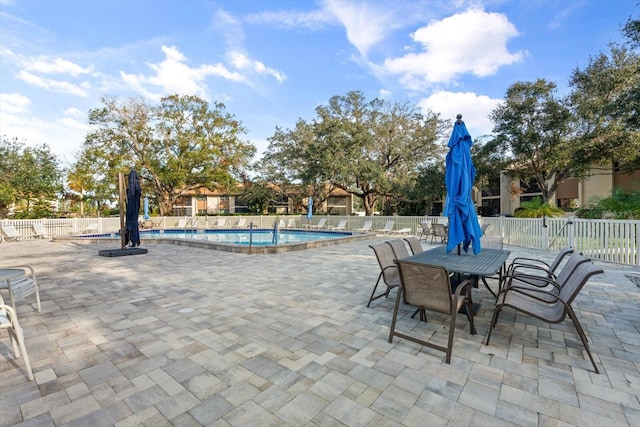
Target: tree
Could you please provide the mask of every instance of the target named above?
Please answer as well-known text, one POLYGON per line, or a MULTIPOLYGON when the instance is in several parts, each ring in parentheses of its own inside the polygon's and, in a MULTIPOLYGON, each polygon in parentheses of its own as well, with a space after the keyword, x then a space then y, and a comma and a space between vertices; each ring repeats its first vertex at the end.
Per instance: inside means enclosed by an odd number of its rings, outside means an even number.
POLYGON ((300 119, 293 130, 287 130, 277 127, 273 136, 268 139, 269 145, 263 157, 257 166, 264 181, 274 184, 296 205, 306 205, 302 202, 309 196, 313 196, 314 211, 317 211, 335 187, 325 177, 323 171, 323 157, 322 148, 318 146, 318 142, 312 125, 300 119))
POLYGON ((640 19, 629 18, 622 30, 623 35, 628 39, 628 44, 632 47, 636 48, 640 47, 640 19))
POLYGON ((508 88, 504 103, 493 110, 490 116, 494 124, 495 141, 491 144, 510 155, 509 174, 526 182, 533 181, 541 190, 543 203, 548 202, 560 183, 565 179, 571 177, 578 177, 584 174, 584 169, 574 155, 577 148, 572 139, 572 115, 564 102, 555 96, 556 84, 539 78, 536 82, 516 82, 508 88))
POLYGON ((53 216, 53 211, 51 206, 57 199, 62 190, 62 174, 57 157, 50 150, 46 144, 35 147, 29 147, 15 139, 10 140, 3 136, 0 140, 0 215, 5 216, 10 205, 16 205, 16 217, 23 218, 36 218, 53 216))
POLYGON ((143 192, 152 192, 162 216, 171 213, 174 202, 179 197, 201 188, 216 189, 223 188, 230 189, 235 183, 235 179, 248 164, 255 151, 254 146, 239 139, 245 130, 239 121, 225 111, 224 105, 220 103, 210 104, 196 96, 172 95, 161 99, 159 105, 149 105, 146 100, 130 98, 124 101, 107 97, 101 99, 105 106, 89 111, 89 121, 94 129, 87 135, 80 158, 92 165, 94 175, 115 185, 118 172, 128 173, 131 168, 136 168, 143 179, 143 192))
POLYGON ((321 106, 316 109, 318 118, 315 123, 316 133, 321 146, 319 151, 324 155, 324 173, 328 180, 338 187, 362 199, 366 214, 371 215, 379 198, 383 201, 383 210, 386 215, 391 214, 391 200, 403 196, 401 192, 415 176, 417 165, 435 157, 441 158, 445 150, 438 142, 443 136, 444 124, 437 115, 429 112, 424 116, 416 111, 415 107, 408 104, 377 99, 367 103, 362 92, 354 91, 344 96, 334 96, 327 106, 321 106))
POLYGON ((609 54, 601 53, 591 58, 585 70, 575 69, 571 77, 570 82, 572 89, 570 99, 577 125, 577 133, 576 144, 580 147, 575 154, 587 163, 607 164, 606 174, 611 172, 611 161, 619 171, 632 172, 640 168, 640 55, 620 46, 611 45, 609 54))
POLYGON ((419 165, 417 171, 416 175, 401 192, 405 197, 400 199, 397 207, 399 215, 406 215, 410 216, 417 215, 430 215, 432 203, 436 201, 441 200, 446 193, 445 174, 445 167, 444 162, 432 162, 427 164, 419 165))

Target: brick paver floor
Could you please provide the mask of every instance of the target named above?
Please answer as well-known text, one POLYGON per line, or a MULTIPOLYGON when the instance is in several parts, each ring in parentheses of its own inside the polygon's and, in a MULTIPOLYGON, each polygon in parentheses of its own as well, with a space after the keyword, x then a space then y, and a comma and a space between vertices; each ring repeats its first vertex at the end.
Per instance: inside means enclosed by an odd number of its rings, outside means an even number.
MULTIPOLYGON (((476 316, 477 336, 470 335, 465 316, 459 316, 451 365, 444 364, 444 354, 396 337, 391 345, 387 340, 396 292, 365 307, 380 269, 368 244, 385 241, 381 238, 276 255, 249 255, 151 243, 147 255, 110 258, 98 256, 98 251, 110 246, 42 241, 0 243, 0 266, 26 264, 35 267, 41 288, 42 312, 37 314, 33 297, 18 302, 17 307, 36 381, 27 381, 22 361, 13 359, 6 331, 0 337, 0 424, 39 426, 279 426, 569 426, 640 426, 640 268, 597 262, 606 272, 591 279, 573 305, 587 334, 601 374, 595 374, 570 321, 554 326, 505 309, 488 347, 482 344, 495 304, 489 292, 481 286, 473 295, 482 304, 476 316)), ((416 330, 437 341, 447 336, 445 318, 431 312, 425 325, 410 317, 413 310, 403 306, 399 327, 416 330)), ((512 253, 552 260, 556 253, 509 247, 512 253)))

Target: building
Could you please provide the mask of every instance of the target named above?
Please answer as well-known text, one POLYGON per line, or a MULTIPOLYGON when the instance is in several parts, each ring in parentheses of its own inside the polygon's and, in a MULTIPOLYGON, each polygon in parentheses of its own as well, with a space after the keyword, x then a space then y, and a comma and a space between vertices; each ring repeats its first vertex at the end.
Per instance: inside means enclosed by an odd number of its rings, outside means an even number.
MULTIPOLYGON (((604 168, 594 166, 591 171, 591 175, 583 180, 571 178, 561 183, 550 201, 567 212, 583 206, 595 197, 605 198, 610 196, 614 188, 620 188, 624 190, 631 190, 640 191, 640 169, 631 174, 621 172, 614 167, 604 168)), ((534 185, 523 185, 520 181, 509 176, 508 171, 503 171, 500 177, 500 182, 490 183, 490 188, 481 193, 477 192, 474 199, 477 204, 479 213, 484 216, 489 216, 501 214, 512 214, 519 207, 521 202, 531 200, 542 195, 540 189, 534 185)))

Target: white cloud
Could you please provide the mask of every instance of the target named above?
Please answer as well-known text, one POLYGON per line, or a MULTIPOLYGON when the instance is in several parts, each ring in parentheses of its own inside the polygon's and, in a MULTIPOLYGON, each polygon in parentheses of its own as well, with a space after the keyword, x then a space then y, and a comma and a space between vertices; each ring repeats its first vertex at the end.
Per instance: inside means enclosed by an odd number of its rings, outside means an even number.
POLYGON ((57 58, 50 60, 45 57, 41 56, 37 58, 25 60, 23 65, 28 71, 49 74, 68 74, 74 77, 78 77, 79 75, 91 73, 93 71, 93 67, 84 68, 74 63, 61 58, 57 58))
POLYGON ((458 76, 467 72, 479 77, 495 74, 500 67, 522 60, 527 53, 522 51, 510 53, 506 47, 508 40, 519 35, 518 31, 505 15, 497 13, 488 13, 478 9, 470 9, 462 13, 451 16, 439 21, 433 21, 413 33, 412 37, 420 50, 401 57, 385 59, 383 66, 371 65, 377 72, 383 74, 399 75, 401 83, 410 90, 424 90, 438 83, 453 83, 458 76))
POLYGON ((86 89, 87 89, 87 84, 78 85, 70 82, 44 78, 24 70, 19 72, 16 77, 34 86, 43 88, 51 91, 85 97, 88 96, 86 89))
POLYGON ((162 46, 162 50, 165 54, 165 59, 159 64, 148 63, 149 68, 156 73, 149 76, 141 74, 129 74, 120 70, 120 77, 129 87, 146 97, 156 99, 166 94, 195 94, 206 98, 208 92, 207 79, 212 76, 235 82, 250 84, 249 78, 252 74, 267 75, 273 77, 280 82, 287 78, 284 74, 274 69, 265 66, 262 62, 253 60, 240 52, 236 51, 227 53, 227 58, 234 70, 222 64, 202 65, 194 69, 187 64, 187 59, 176 47, 162 46), (159 89, 160 93, 153 92, 159 89))
POLYGON ((67 117, 63 117, 55 120, 42 120, 29 115, 22 115, 6 113, 2 112, 2 135, 11 138, 17 137, 19 140, 24 141, 30 146, 37 146, 45 144, 58 156, 63 163, 70 163, 74 160, 72 157, 81 146, 87 132, 87 126, 67 117))
POLYGON ((315 10, 307 12, 289 11, 265 12, 250 15, 246 17, 246 21, 250 23, 262 23, 275 24, 277 27, 286 29, 293 28, 306 28, 312 30, 318 30, 323 28, 336 22, 334 15, 326 10, 315 10))
POLYGON ((341 22, 345 29, 349 42, 354 45, 362 57, 366 58, 370 48, 386 38, 388 34, 397 29, 407 25, 407 19, 399 19, 398 12, 399 9, 394 8, 392 2, 345 2, 341 0, 325 0, 323 4, 325 9, 331 13, 341 22))
POLYGON ((387 99, 391 97, 392 93, 392 92, 386 89, 380 89, 379 92, 379 97, 383 99, 387 99))
POLYGON ((496 108, 502 101, 501 99, 494 99, 487 96, 477 94, 470 92, 458 92, 440 91, 418 102, 417 106, 424 110, 429 109, 435 113, 439 113, 442 119, 450 119, 453 124, 457 114, 462 114, 465 123, 472 137, 475 138, 485 135, 491 134, 493 125, 489 117, 490 112, 496 108))
POLYGON ((230 52, 226 55, 230 63, 236 68, 242 71, 250 71, 265 75, 269 75, 275 78, 279 82, 286 80, 286 75, 274 69, 267 67, 261 62, 256 60, 252 60, 244 54, 240 52, 230 52))
POLYGON ((0 93, 0 112, 9 114, 24 113, 28 111, 28 106, 31 102, 29 98, 25 96, 18 93, 0 93))

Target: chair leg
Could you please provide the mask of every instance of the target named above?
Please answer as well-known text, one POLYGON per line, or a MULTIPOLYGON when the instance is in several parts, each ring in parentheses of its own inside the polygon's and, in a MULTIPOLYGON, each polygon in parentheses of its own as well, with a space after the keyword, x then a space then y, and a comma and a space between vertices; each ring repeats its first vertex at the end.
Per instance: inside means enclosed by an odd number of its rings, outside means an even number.
POLYGON ((392 316, 392 320, 390 328, 390 332, 388 342, 392 343, 393 338, 394 334, 396 321, 399 308, 399 304, 401 299, 401 295, 402 289, 399 289, 396 297, 396 301, 394 307, 394 311, 392 316))
POLYGON ((567 312, 573 323, 576 329, 586 351, 593 366, 596 373, 599 374, 599 371, 597 367, 589 347, 587 338, 583 330, 580 325, 576 316, 574 312, 570 306, 567 306, 567 312))
POLYGON ((18 344, 20 348, 20 352, 23 360, 24 361, 28 379, 29 381, 33 381, 34 377, 27 352, 25 347, 23 334, 21 329, 15 331, 17 338, 18 344))
POLYGON ((452 306, 451 313, 452 311, 450 322, 450 327, 446 352, 445 363, 450 364, 452 350, 454 334, 456 317, 457 312, 455 302, 452 302, 452 306))
POLYGON ((487 337, 485 341, 485 345, 489 345, 489 343, 492 331, 495 326, 496 326, 499 314, 501 310, 501 306, 497 306, 494 311, 494 312, 491 323, 490 323, 488 332, 487 337))
MULTIPOLYGON (((379 296, 374 298, 374 295, 377 288, 382 277, 382 271, 379 275, 373 290, 371 294, 370 298, 368 302, 367 307, 370 307, 370 303, 374 300, 378 298, 379 296)), ((383 295, 382 293, 381 295, 383 295)))

